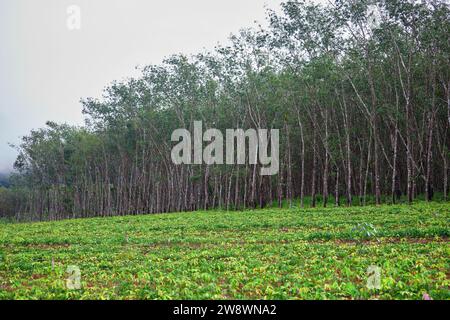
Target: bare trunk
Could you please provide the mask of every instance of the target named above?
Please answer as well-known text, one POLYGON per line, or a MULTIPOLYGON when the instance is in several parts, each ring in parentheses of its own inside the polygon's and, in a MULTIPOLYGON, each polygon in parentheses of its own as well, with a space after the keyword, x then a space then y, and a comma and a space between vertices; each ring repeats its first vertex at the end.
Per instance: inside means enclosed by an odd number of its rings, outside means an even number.
POLYGON ((336 174, 335 191, 335 206, 340 206, 339 193, 339 175, 340 171, 338 165, 336 168, 336 174))

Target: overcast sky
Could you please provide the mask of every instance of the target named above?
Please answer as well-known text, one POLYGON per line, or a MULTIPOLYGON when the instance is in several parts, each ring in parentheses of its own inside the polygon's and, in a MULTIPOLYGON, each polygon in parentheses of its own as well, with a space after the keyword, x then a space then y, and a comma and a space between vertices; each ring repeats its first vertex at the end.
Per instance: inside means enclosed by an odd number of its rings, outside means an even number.
POLYGON ((34 128, 42 127, 47 120, 77 124, 83 123, 79 100, 83 97, 100 97, 104 87, 113 80, 118 80, 135 74, 135 66, 160 63, 164 57, 176 53, 196 53, 205 48, 213 48, 218 42, 225 43, 230 33, 236 33, 240 28, 253 26, 255 20, 265 25, 265 6, 276 9, 282 0, 81 0, 0 0, 0 173, 11 169, 16 153, 7 143, 18 143, 20 138, 34 128), (70 30, 67 26, 67 8, 71 5, 77 5, 81 10, 81 30, 70 30))

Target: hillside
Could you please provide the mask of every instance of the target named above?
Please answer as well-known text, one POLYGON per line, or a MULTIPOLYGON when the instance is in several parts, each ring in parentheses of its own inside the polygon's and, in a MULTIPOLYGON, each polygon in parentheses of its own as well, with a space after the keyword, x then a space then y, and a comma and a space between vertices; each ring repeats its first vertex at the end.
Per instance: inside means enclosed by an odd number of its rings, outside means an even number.
POLYGON ((0 224, 0 299, 22 298, 45 299, 131 299, 329 299, 371 299, 384 298, 421 299, 426 292, 434 299, 449 299, 449 233, 450 203, 419 203, 412 206, 403 205, 372 207, 297 209, 270 209, 239 212, 217 211, 86 219, 26 224, 0 224), (381 268, 380 289, 368 289, 366 271, 371 265, 381 268), (67 272, 78 267, 81 274, 81 290, 67 289, 67 272))

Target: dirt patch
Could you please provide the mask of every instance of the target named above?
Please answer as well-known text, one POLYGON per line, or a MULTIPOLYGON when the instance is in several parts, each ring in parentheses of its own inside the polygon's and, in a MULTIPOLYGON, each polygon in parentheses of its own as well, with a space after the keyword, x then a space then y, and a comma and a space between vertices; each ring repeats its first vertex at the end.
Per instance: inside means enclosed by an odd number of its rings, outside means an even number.
MULTIPOLYGON (((245 241, 235 241, 227 242, 224 246, 230 247, 231 246, 258 245, 272 245, 276 244, 287 245, 287 244, 303 242, 311 244, 341 244, 356 245, 361 244, 368 245, 391 244, 405 243, 414 244, 443 243, 447 243, 450 241, 448 237, 434 238, 401 238, 389 237, 391 238, 367 239, 362 240, 352 239, 338 239, 322 240, 318 239, 310 240, 296 240, 292 241, 287 239, 273 240, 245 241)), ((176 247, 192 249, 205 249, 210 247, 222 245, 222 243, 216 242, 159 242, 153 243, 144 246, 144 251, 147 252, 154 248, 172 248, 176 247)))
POLYGON ((63 243, 55 243, 53 244, 28 244, 27 247, 29 247, 41 249, 55 249, 64 248, 68 248, 72 245, 71 244, 63 243))
POLYGON ((145 245, 145 248, 162 248, 166 247, 170 248, 177 247, 189 248, 193 249, 197 249, 205 247, 215 244, 213 243, 191 242, 157 242, 155 243, 151 243, 147 245, 145 245))
POLYGON ((12 287, 8 285, 4 284, 0 284, 0 290, 2 290, 10 292, 14 291, 12 287))
POLYGON ((335 239, 327 241, 328 240, 320 241, 322 240, 309 241, 307 242, 316 243, 326 243, 333 242, 341 244, 379 244, 396 243, 394 244, 403 243, 417 244, 440 243, 448 243, 449 241, 448 237, 440 238, 399 238, 392 237, 388 238, 368 239, 359 240, 351 239, 335 239))
POLYGON ((10 243, 6 244, 0 246, 6 248, 11 248, 24 247, 29 248, 44 249, 42 250, 49 249, 68 248, 72 245, 71 244, 65 243, 57 243, 45 244, 37 243, 17 244, 10 243))

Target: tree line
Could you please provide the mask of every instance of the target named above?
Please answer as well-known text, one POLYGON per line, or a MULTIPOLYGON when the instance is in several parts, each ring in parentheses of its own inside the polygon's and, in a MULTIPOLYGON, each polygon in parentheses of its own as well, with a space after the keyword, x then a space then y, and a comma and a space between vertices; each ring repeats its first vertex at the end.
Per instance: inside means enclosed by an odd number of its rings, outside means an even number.
POLYGON ((139 77, 113 82, 104 91, 101 99, 87 98, 81 100, 87 123, 81 127, 48 122, 44 128, 32 131, 21 141, 10 188, 0 190, 0 216, 31 220, 40 220, 200 210, 219 208, 230 210, 296 203, 300 206, 364 205, 369 201, 395 203, 402 194, 410 203, 421 193, 430 201, 438 190, 446 202, 448 193, 450 104, 450 11, 447 1, 384 0, 380 1, 331 1, 325 6, 299 0, 281 3, 281 13, 267 10, 268 27, 245 29, 230 37, 230 43, 193 56, 175 55, 165 59, 162 64, 145 66, 139 77), (185 128, 192 132, 194 121, 202 121, 206 129, 263 128, 280 130, 280 168, 277 176, 261 176, 259 164, 229 165, 175 165, 171 160, 171 133, 177 128, 185 128))

